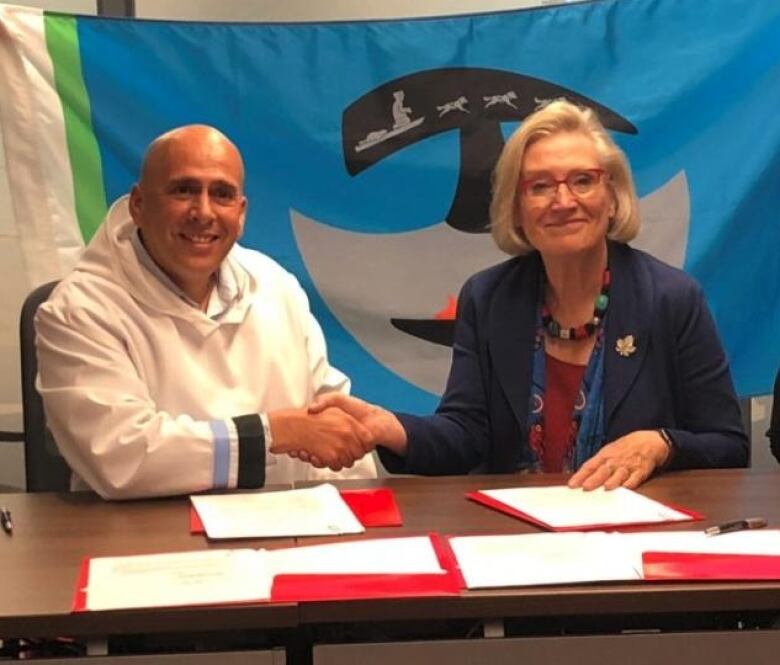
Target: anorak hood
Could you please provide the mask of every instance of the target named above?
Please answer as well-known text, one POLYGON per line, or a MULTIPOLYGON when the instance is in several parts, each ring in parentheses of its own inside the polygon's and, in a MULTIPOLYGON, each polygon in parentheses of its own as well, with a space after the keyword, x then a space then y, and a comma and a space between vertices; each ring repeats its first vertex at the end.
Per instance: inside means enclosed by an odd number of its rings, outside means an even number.
POLYGON ((129 213, 129 196, 125 195, 115 202, 76 266, 74 270, 95 275, 118 285, 144 306, 158 313, 186 320, 200 328, 205 335, 223 323, 238 323, 243 320, 258 290, 258 283, 242 265, 241 256, 246 251, 235 244, 222 265, 234 273, 239 295, 236 300, 218 322, 211 319, 198 309, 185 302, 176 294, 162 284, 159 279, 139 262, 132 240, 137 228, 129 213))

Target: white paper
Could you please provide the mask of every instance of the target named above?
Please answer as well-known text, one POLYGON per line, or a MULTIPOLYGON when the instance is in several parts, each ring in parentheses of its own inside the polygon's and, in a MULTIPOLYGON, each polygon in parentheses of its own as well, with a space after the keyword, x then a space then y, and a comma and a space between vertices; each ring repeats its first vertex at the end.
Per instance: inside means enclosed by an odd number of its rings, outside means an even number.
POLYGON ((439 563, 429 537, 400 537, 325 544, 273 550, 268 552, 268 564, 275 574, 424 574, 444 572, 439 563))
POLYGON ((637 566, 634 558, 619 547, 620 534, 599 532, 572 532, 564 533, 463 537, 451 538, 450 543, 455 554, 468 589, 608 581, 641 580, 641 563, 637 566))
POLYGON ((554 528, 573 527, 585 527, 595 525, 612 525, 682 521, 689 521, 692 517, 628 489, 620 488, 608 491, 602 488, 587 492, 581 489, 571 489, 566 486, 550 486, 480 490, 484 494, 530 516, 554 528))
POLYGON ((550 533, 519 535, 455 537, 449 540, 455 554, 466 584, 469 589, 555 584, 631 580, 642 580, 642 553, 650 551, 677 553, 700 553, 780 556, 780 529, 736 532, 708 538, 702 531, 658 532, 649 533, 583 532, 550 533))
POLYGON ((204 526, 207 536, 211 539, 275 537, 286 537, 361 533, 366 531, 341 497, 337 489, 332 484, 323 484, 315 487, 274 492, 252 493, 235 493, 220 495, 199 495, 190 497, 204 526))
POLYGON ((238 550, 217 550, 149 555, 95 558, 90 560, 86 606, 87 610, 103 610, 212 604, 260 601, 270 599, 272 576, 266 563, 266 551, 242 549, 238 550))
POLYGON ((624 543, 622 547, 641 566, 642 552, 690 553, 780 556, 780 530, 768 530, 753 530, 729 533, 716 536, 708 536, 702 531, 688 531, 621 534, 624 543))

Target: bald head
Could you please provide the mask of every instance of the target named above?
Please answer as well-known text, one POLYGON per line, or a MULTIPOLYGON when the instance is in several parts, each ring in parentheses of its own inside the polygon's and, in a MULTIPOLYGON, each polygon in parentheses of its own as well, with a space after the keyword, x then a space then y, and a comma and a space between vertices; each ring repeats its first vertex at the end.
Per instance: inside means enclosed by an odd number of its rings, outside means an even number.
POLYGON ((202 125, 191 125, 169 131, 153 141, 146 152, 139 181, 132 189, 129 200, 129 213, 139 229, 141 240, 152 259, 193 301, 201 305, 206 302, 219 267, 243 230, 247 203, 244 194, 244 168, 240 153, 234 144, 215 128, 202 125))
POLYGON ((233 142, 217 129, 207 125, 194 124, 175 128, 159 136, 148 146, 142 164, 139 183, 143 188, 145 183, 157 181, 167 173, 171 172, 181 161, 183 155, 190 155, 193 151, 220 156, 226 161, 234 163, 240 185, 243 191, 244 175, 244 166, 240 152, 233 142))

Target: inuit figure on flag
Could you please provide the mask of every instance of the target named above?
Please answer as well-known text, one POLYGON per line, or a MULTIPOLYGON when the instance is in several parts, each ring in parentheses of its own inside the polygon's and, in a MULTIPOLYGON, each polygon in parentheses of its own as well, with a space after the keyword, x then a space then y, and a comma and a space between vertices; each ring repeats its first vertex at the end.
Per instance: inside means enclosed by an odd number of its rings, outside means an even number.
POLYGON ((392 106, 392 113, 394 122, 393 127, 394 130, 404 128, 411 123, 412 108, 404 106, 404 100, 405 94, 403 90, 398 90, 393 93, 394 100, 392 106))
POLYGON ((382 129, 371 131, 355 146, 355 152, 360 152, 401 134, 409 130, 422 124, 426 118, 420 117, 412 119, 412 108, 404 105, 405 93, 403 90, 397 90, 393 92, 393 101, 391 106, 391 110, 393 121, 392 129, 382 129))

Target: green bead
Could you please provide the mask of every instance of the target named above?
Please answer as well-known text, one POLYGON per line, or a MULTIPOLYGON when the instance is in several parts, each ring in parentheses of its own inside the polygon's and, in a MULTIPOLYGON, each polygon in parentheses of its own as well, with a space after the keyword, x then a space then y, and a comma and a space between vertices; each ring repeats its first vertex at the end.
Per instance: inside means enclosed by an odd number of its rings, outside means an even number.
POLYGON ((608 303, 608 296, 604 294, 600 294, 596 299, 595 304, 596 309, 602 311, 606 310, 608 303))

